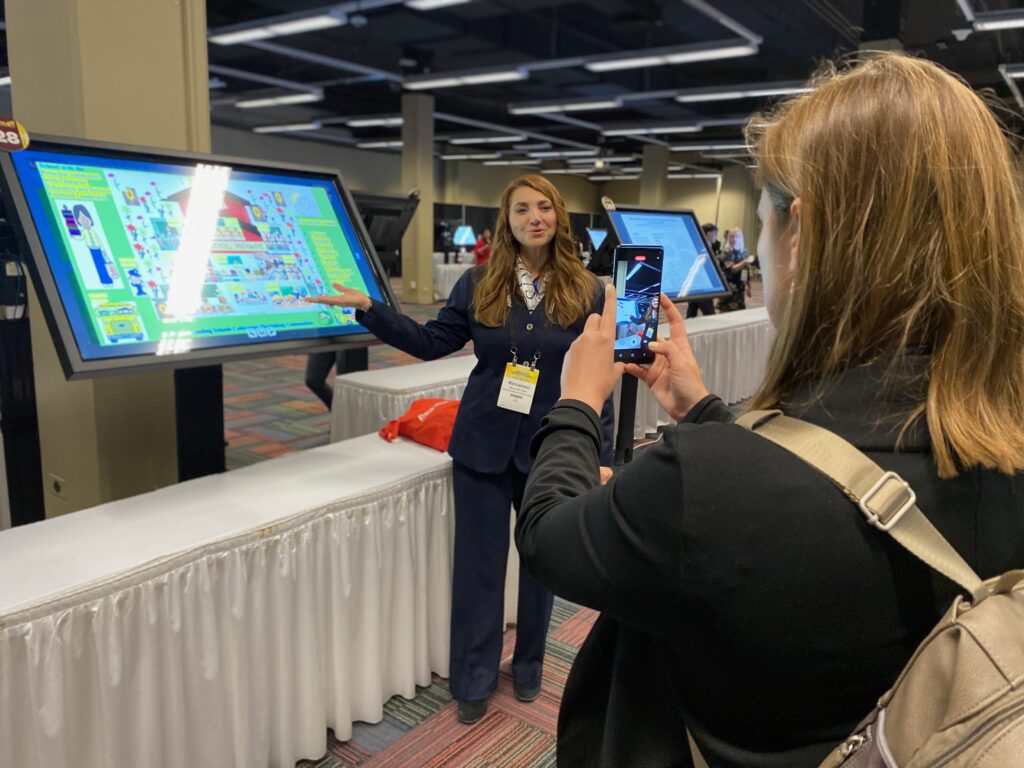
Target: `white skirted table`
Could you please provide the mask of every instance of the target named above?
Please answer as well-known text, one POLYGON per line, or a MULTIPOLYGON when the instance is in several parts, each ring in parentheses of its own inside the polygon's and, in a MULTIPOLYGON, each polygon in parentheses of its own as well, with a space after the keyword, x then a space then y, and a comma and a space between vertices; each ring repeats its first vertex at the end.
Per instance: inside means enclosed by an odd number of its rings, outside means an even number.
POLYGON ((473 354, 442 358, 438 360, 389 368, 338 375, 335 379, 330 436, 331 441, 337 441, 379 430, 387 422, 404 414, 414 400, 424 398, 461 399, 470 373, 477 361, 473 354))
MULTIPOLYGON (((762 381, 768 356, 775 333, 764 307, 686 319, 687 334, 708 390, 730 404, 738 402, 751 396, 762 381)), ((662 409, 648 389, 642 383, 638 388, 634 435, 638 439, 657 431, 658 427, 672 423, 668 413, 662 409)), ((667 325, 659 328, 659 335, 668 336, 667 325)))
POLYGON ((462 264, 464 263, 438 264, 434 263, 433 267, 434 297, 436 301, 443 301, 447 300, 454 286, 460 277, 474 266, 472 263, 462 264))
MULTIPOLYGON (((414 400, 425 397, 460 399, 476 359, 472 354, 410 365, 336 376, 332 413, 331 440, 339 440, 379 429, 388 421, 402 415, 414 400)), ((774 332, 767 315, 764 307, 734 312, 688 319, 685 326, 708 389, 730 403, 735 403, 752 395, 762 379, 774 332)), ((658 404, 647 388, 641 385, 638 389, 635 435, 639 438, 670 422, 668 415, 658 404)), ((659 329, 660 334, 667 336, 668 328, 666 324, 659 329)))
POLYGON ((402 439, 390 444, 371 434, 0 533, 0 766, 78 766, 82 768, 184 768, 213 765, 292 768, 297 760, 324 754, 326 726, 346 740, 354 720, 379 721, 384 701, 394 694, 413 697, 416 685, 429 685, 432 671, 447 676, 453 529, 450 459, 447 455, 402 439))

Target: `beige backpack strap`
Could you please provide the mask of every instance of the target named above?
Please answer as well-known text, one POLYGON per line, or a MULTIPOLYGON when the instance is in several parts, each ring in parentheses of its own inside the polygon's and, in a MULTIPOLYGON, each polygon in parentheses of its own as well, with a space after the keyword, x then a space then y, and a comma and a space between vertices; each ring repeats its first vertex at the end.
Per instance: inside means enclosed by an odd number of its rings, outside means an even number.
POLYGON ((916 506, 916 496, 910 486, 897 473, 884 470, 849 442, 828 430, 785 415, 778 411, 751 411, 738 418, 736 423, 781 446, 830 478, 861 510, 870 524, 887 533, 914 555, 970 592, 976 603, 989 594, 979 577, 935 528, 916 506))

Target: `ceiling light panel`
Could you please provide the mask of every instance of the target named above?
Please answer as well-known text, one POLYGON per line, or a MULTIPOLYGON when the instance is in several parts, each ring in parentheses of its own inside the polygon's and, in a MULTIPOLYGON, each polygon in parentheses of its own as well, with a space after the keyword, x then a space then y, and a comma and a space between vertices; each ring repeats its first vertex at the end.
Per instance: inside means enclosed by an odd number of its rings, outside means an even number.
POLYGON ((496 136, 460 137, 450 139, 449 143, 456 145, 462 145, 486 143, 506 143, 523 141, 526 137, 521 135, 498 135, 496 136))
POLYGON ((471 0, 406 0, 405 5, 416 10, 425 11, 469 3, 471 0))
POLYGON ((277 125, 259 126, 252 129, 254 133, 265 133, 263 134, 319 130, 321 126, 319 122, 308 122, 306 123, 301 123, 277 125))
POLYGON ((757 54, 758 46, 752 42, 742 40, 738 42, 697 44, 634 51, 628 54, 615 54, 592 57, 583 64, 586 69, 595 72, 604 72, 669 65, 673 65, 720 59, 736 58, 757 54))
POLYGON ((602 135, 607 136, 657 135, 675 133, 694 133, 702 131, 701 125, 669 125, 667 126, 639 126, 616 128, 601 131, 602 135))
POLYGON ((403 117, 371 117, 369 118, 357 118, 344 121, 348 126, 356 128, 373 127, 395 127, 403 125, 403 117))
POLYGON ((275 96, 253 99, 242 100, 235 102, 235 106, 242 109, 255 108, 318 102, 323 100, 323 91, 319 89, 315 91, 286 94, 275 96))
POLYGON ((446 88, 467 85, 476 85, 520 81, 528 79, 529 75, 528 71, 522 67, 473 71, 441 73, 435 76, 422 76, 407 78, 403 83, 403 87, 410 90, 420 90, 446 88))
POLYGON ((342 11, 332 11, 325 13, 318 13, 311 15, 289 15, 273 17, 277 20, 269 19, 261 24, 256 24, 240 27, 228 27, 221 30, 212 30, 208 37, 210 42, 220 45, 233 45, 310 32, 341 26, 348 23, 348 16, 342 11))
POLYGON ((537 114, 546 114, 570 112, 607 110, 620 108, 622 104, 620 100, 616 99, 591 99, 576 101, 539 102, 515 104, 510 104, 508 110, 510 114, 522 115, 537 114))
POLYGON ((702 151, 715 150, 730 150, 747 149, 748 147, 746 143, 742 141, 737 141, 733 142, 703 143, 689 143, 670 146, 670 150, 674 152, 702 151))

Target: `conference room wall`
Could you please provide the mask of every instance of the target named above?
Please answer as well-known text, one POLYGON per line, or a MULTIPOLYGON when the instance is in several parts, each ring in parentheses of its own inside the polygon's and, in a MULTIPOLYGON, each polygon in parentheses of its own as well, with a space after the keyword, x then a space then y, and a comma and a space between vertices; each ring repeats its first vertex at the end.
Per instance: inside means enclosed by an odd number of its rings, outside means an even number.
POLYGON ((349 189, 389 195, 404 195, 409 191, 401 188, 401 156, 396 153, 374 152, 354 149, 322 142, 316 142, 223 127, 214 125, 212 129, 212 144, 214 153, 241 157, 340 169, 349 189))
MULTIPOLYGON (((251 132, 214 125, 212 129, 213 153, 285 162, 340 168, 350 189, 381 194, 405 195, 408 191, 401 186, 401 154, 356 149, 319 142, 251 132)), ((502 191, 509 181, 531 169, 509 166, 485 166, 478 162, 439 161, 435 162, 435 202, 462 205, 495 206, 502 191)), ((559 176, 551 178, 565 197, 569 210, 587 212, 599 209, 599 198, 596 185, 580 177, 559 176)))
MULTIPOLYGON (((438 178, 438 200, 468 205, 495 206, 504 187, 512 180, 525 173, 538 173, 537 169, 514 166, 486 166, 478 162, 451 161, 442 163, 441 172, 438 178)), ((549 177, 561 193, 570 211, 583 212, 599 210, 599 196, 597 186, 582 177, 558 175, 549 177)))

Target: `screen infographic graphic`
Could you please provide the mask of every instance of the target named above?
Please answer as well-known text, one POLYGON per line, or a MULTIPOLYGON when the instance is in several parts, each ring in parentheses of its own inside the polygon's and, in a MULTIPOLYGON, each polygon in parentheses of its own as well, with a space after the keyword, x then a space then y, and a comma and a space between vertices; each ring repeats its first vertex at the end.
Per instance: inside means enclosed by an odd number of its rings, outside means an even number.
POLYGON ((587 228, 587 232, 590 238, 592 245, 592 250, 595 251, 600 247, 607 235, 607 231, 605 229, 587 228))
POLYGON ((371 254, 366 253, 340 195, 336 176, 238 169, 223 165, 162 158, 150 160, 101 153, 83 154, 32 148, 10 157, 81 359, 87 361, 143 355, 179 354, 198 349, 365 333, 351 310, 306 303, 307 296, 333 292, 335 281, 382 299, 371 254))
POLYGON ((453 236, 453 244, 457 246, 472 247, 476 245, 476 236, 471 226, 465 225, 458 226, 453 236))
POLYGON ((664 251, 662 290, 672 300, 684 300, 728 293, 722 277, 703 239, 695 216, 689 212, 673 212, 630 210, 618 210, 607 212, 622 244, 661 245, 664 251))

